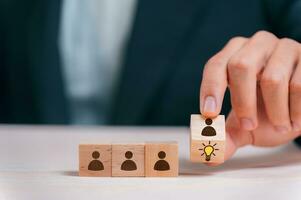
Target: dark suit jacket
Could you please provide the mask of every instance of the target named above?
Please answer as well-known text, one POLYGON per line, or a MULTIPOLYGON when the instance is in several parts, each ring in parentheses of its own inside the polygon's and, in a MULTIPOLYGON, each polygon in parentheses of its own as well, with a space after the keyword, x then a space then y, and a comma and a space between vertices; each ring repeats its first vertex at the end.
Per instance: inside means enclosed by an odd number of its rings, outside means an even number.
MULTIPOLYGON (((268 30, 280 37, 288 37, 301 41, 301 0, 219 0, 215 1, 207 0, 139 0, 137 11, 131 36, 129 40, 122 70, 122 74, 111 111, 110 124, 161 125, 188 125, 190 113, 199 113, 199 87, 202 74, 202 68, 207 60, 225 45, 228 40, 235 36, 250 36, 259 30, 268 30)), ((58 50, 58 37, 61 7, 61 0, 42 1, 38 0, 1 0, 0 7, 0 123, 68 123, 69 116, 68 105, 65 95, 58 50)), ((223 114, 229 113, 230 107, 228 95, 224 101, 223 114)))

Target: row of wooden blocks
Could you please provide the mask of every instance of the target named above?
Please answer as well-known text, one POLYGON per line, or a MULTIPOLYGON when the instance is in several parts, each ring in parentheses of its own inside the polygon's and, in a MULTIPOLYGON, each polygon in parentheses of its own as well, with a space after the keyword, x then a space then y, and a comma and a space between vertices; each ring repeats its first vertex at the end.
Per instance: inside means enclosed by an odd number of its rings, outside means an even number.
POLYGON ((179 163, 178 158, 178 144, 175 142, 147 142, 149 143, 137 144, 83 144, 79 145, 79 176, 112 176, 116 177, 129 176, 135 176, 139 177, 143 176, 150 177, 178 176, 178 168, 179 163))

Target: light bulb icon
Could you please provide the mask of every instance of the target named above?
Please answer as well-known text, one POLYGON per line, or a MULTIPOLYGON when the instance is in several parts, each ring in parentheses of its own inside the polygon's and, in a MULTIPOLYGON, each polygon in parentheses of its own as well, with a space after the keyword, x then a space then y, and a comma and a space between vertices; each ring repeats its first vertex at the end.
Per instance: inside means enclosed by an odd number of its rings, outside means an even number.
POLYGON ((202 151, 201 156, 204 156, 205 154, 205 159, 207 162, 211 160, 211 157, 212 155, 215 156, 217 155, 213 152, 220 150, 214 147, 218 144, 216 143, 212 145, 211 146, 211 142, 209 140, 208 144, 202 143, 202 144, 204 147, 200 149, 198 149, 202 151))
POLYGON ((211 157, 212 153, 213 155, 214 150, 213 146, 209 145, 207 145, 204 149, 205 155, 206 157, 206 161, 210 161, 211 157))

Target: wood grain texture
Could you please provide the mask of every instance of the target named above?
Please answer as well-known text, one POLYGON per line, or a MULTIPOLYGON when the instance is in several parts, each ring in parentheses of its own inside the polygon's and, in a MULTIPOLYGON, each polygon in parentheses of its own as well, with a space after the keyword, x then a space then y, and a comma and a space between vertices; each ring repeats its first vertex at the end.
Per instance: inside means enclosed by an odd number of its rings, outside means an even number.
POLYGON ((112 176, 145 176, 145 168, 144 161, 145 145, 143 144, 113 144, 112 147, 112 176))
POLYGON ((177 142, 150 142, 145 144, 145 175, 148 177, 173 177, 178 176, 179 170, 178 146, 178 145, 177 142))
POLYGON ((205 119, 202 115, 196 114, 191 116, 191 125, 190 130, 191 128, 190 147, 190 160, 193 162, 216 163, 220 163, 224 162, 225 142, 226 137, 225 126, 225 117, 222 115, 220 115, 215 118, 209 118, 205 119))
POLYGON ((111 160, 112 158, 112 148, 111 144, 82 144, 80 145, 79 146, 79 176, 89 176, 106 177, 111 176, 112 172, 111 160))

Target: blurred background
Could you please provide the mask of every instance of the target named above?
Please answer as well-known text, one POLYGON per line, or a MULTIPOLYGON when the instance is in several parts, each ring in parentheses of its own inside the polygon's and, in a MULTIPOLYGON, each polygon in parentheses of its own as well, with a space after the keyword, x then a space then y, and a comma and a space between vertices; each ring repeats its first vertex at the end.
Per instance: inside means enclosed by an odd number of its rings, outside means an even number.
MULTIPOLYGON (((199 113, 199 90, 203 67, 207 60, 222 48, 229 39, 235 36, 250 36, 259 30, 268 30, 280 37, 288 37, 301 41, 300 11, 301 5, 298 0, 232 0, 224 1, 176 0, 154 1, 142 0, 91 0, 87 1, 77 0, 53 0, 49 1, 29 0, 25 1, 15 0, 1 0, 0 5, 0 123, 29 124, 91 124, 146 125, 188 125, 190 113, 199 113)), ((223 114, 227 114, 231 108, 228 94, 224 101, 223 114)))

